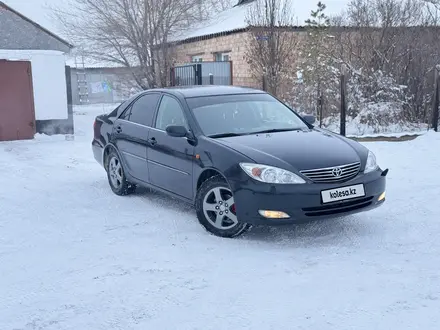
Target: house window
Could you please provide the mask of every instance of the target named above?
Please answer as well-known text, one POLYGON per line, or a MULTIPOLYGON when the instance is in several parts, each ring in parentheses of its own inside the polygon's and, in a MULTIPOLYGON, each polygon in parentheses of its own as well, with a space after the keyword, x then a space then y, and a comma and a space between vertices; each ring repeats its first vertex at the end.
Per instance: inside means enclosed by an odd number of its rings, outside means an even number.
POLYGON ((213 54, 215 55, 215 61, 230 61, 230 53, 228 52, 221 52, 213 54))
POLYGON ((191 61, 194 62, 202 62, 203 60, 203 59, 201 55, 195 55, 191 57, 191 61))

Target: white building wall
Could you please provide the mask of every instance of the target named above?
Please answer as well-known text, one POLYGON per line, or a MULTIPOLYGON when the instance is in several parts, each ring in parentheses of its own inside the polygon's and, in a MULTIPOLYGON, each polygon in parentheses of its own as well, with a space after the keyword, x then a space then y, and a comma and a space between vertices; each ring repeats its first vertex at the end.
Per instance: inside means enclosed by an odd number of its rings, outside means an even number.
POLYGON ((31 62, 33 83, 35 111, 36 120, 43 120, 68 119, 67 93, 66 88, 65 65, 65 58, 62 52, 55 51, 33 50, 0 50, 0 59, 29 61, 31 62))

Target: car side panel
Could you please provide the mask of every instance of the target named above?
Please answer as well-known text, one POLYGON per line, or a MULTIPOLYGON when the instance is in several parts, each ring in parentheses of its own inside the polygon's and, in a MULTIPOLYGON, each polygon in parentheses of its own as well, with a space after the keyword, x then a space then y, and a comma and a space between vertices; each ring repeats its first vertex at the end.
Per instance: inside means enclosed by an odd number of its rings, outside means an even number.
POLYGON ((194 175, 193 177, 194 197, 197 192, 197 184, 200 177, 205 170, 214 170, 221 173, 228 182, 229 183, 239 180, 241 180, 243 172, 238 164, 241 162, 253 162, 253 160, 237 151, 217 142, 216 140, 202 136, 198 138, 195 154, 199 156, 194 163, 194 175))
POLYGON ((148 182, 147 149, 147 143, 149 132, 149 128, 145 126, 119 119, 114 122, 112 140, 119 151, 125 165, 125 169, 129 174, 131 176, 144 182, 148 182))
POLYGON ((155 185, 161 188, 175 193, 189 199, 193 199, 193 182, 192 178, 193 174, 194 148, 186 138, 178 138, 169 136, 163 131, 151 128, 150 137, 155 139, 156 144, 149 146, 148 155, 148 164, 150 176, 150 182, 155 185))

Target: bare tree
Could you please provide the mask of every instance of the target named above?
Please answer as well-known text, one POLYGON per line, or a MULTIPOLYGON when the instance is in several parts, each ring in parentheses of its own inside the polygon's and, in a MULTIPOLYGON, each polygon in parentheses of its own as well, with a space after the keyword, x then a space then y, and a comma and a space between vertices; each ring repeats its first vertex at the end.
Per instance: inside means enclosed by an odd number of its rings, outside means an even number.
POLYGON ((425 22, 425 25, 433 25, 438 26, 440 21, 440 0, 423 0, 424 4, 425 2, 425 7, 427 15, 428 16, 425 22))
POLYGON ((210 16, 231 8, 238 3, 237 0, 200 0, 202 6, 207 9, 208 13, 207 14, 208 18, 210 16))
MULTIPOLYGON (((405 86, 406 99, 409 103, 404 112, 404 116, 410 120, 425 120, 430 110, 430 96, 432 89, 433 70, 440 61, 440 36, 438 26, 438 10, 432 3, 437 1, 405 0, 377 0, 373 1, 363 0, 352 0, 347 11, 347 16, 349 25, 357 28, 355 33, 345 33, 340 40, 342 46, 345 50, 341 54, 345 61, 350 62, 352 67, 363 71, 365 75, 372 77, 373 73, 381 72, 395 81, 398 86, 405 86)), ((373 96, 375 89, 373 85, 365 93, 373 96)))
POLYGON ((298 61, 302 74, 300 83, 295 84, 292 102, 294 106, 308 112, 316 111, 320 94, 324 96, 324 118, 328 124, 332 120, 337 123, 339 95, 339 86, 334 74, 339 72, 340 64, 345 64, 349 69, 347 102, 348 100, 348 114, 356 124, 365 125, 379 131, 391 125, 426 122, 430 117, 433 88, 434 69, 440 62, 440 0, 351 0, 345 11, 331 19, 324 14, 325 5, 322 1, 306 25, 307 39, 300 44, 301 56, 298 61))
POLYGON ((296 47, 298 43, 298 36, 291 30, 295 23, 295 19, 288 0, 256 0, 249 7, 246 19, 249 29, 249 37, 246 50, 246 57, 250 67, 251 73, 258 81, 264 79, 267 91, 278 96, 282 93, 281 88, 286 79, 286 76, 290 75, 294 66, 296 47))
POLYGON ((67 37, 80 49, 82 53, 101 62, 108 62, 132 69, 133 76, 138 86, 143 89, 166 85, 168 80, 168 74, 172 61, 172 49, 169 44, 169 38, 189 28, 193 22, 200 21, 202 13, 199 9, 200 0, 69 0, 67 9, 53 8, 54 15, 67 37))

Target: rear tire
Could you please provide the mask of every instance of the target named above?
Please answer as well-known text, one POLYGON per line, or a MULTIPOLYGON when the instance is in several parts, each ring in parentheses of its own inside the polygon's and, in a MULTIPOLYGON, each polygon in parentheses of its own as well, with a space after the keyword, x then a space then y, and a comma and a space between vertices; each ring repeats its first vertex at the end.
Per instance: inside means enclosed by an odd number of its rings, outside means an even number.
POLYGON ((109 185, 114 193, 119 196, 123 196, 128 195, 135 192, 136 186, 128 182, 126 178, 122 163, 117 152, 115 150, 111 150, 107 157, 106 164, 106 168, 109 185))
POLYGON ((236 215, 234 198, 229 186, 225 180, 220 176, 214 176, 203 182, 197 193, 195 206, 199 222, 206 230, 212 234, 220 237, 229 238, 237 237, 243 234, 252 227, 248 224, 239 222, 236 215))

